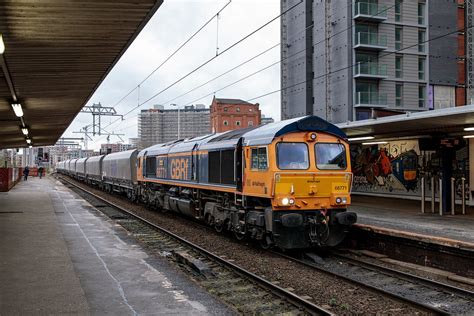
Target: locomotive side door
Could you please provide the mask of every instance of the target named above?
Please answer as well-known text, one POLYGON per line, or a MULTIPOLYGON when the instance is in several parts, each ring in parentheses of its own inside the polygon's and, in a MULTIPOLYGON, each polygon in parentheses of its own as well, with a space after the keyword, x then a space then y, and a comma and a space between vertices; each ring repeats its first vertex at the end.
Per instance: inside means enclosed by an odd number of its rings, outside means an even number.
POLYGON ((198 155, 196 152, 198 148, 198 143, 196 143, 193 147, 193 148, 191 152, 191 181, 196 181, 197 183, 198 175, 198 155))
POLYGON ((237 191, 242 192, 243 188, 243 138, 241 137, 236 145, 235 154, 235 178, 237 191))

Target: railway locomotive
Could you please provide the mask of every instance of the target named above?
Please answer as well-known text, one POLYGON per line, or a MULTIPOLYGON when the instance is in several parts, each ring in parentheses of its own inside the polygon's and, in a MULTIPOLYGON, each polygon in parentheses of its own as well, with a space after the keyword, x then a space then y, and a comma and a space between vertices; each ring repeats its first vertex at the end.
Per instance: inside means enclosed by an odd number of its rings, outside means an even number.
POLYGON ((349 149, 345 134, 337 127, 316 116, 306 116, 265 125, 155 145, 139 152, 135 150, 88 158, 83 171, 81 163, 76 171, 77 161, 66 161, 58 163, 57 170, 110 192, 122 192, 131 200, 141 202, 155 209, 180 213, 203 221, 212 226, 219 232, 230 231, 240 240, 246 238, 255 239, 265 248, 276 246, 282 249, 300 249, 314 247, 334 247, 342 241, 349 226, 357 221, 356 213, 347 212, 352 182, 349 149))

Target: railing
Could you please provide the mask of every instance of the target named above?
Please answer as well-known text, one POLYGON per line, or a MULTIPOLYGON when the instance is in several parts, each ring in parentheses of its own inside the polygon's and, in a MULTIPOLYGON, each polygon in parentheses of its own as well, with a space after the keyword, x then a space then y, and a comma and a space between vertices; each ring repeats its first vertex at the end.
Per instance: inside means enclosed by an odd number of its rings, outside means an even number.
POLYGON ((380 6, 376 3, 358 2, 356 2, 354 8, 354 16, 362 15, 367 16, 385 18, 386 20, 387 16, 387 7, 385 6, 380 6))
POLYGON ((354 75, 357 76, 363 75, 367 76, 371 76, 386 77, 387 75, 387 65, 385 64, 380 64, 377 62, 358 62, 354 69, 354 75))
POLYGON ((355 45, 373 46, 382 47, 387 47, 387 37, 384 35, 380 35, 377 33, 361 32, 356 33, 355 45))
POLYGON ((355 104, 357 105, 378 106, 383 106, 387 105, 387 95, 385 94, 381 94, 377 92, 358 92, 357 91, 355 104))

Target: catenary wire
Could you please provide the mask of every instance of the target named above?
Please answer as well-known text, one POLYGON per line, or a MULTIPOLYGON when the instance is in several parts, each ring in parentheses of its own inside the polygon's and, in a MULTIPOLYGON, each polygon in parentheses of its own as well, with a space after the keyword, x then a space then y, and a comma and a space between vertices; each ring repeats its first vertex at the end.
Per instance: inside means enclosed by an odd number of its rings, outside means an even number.
POLYGON ((230 4, 232 0, 229 0, 219 11, 210 18, 196 31, 185 41, 170 55, 163 61, 151 72, 132 89, 126 94, 117 102, 113 105, 114 107, 118 105, 126 98, 132 93, 136 90, 145 82, 157 71, 173 57, 185 46, 211 22, 230 4))
MULTIPOLYGON (((205 66, 210 63, 217 58, 221 56, 249 38, 270 24, 278 19, 282 16, 290 11, 295 8, 303 2, 303 0, 299 2, 265 23, 245 36, 234 43, 225 49, 218 55, 214 56, 203 63, 174 82, 153 95, 141 103, 131 109, 126 113, 122 116, 124 117, 143 105, 147 103, 169 89, 189 76, 205 66)), ((105 127, 108 127, 121 119, 123 122, 123 117, 115 120, 105 127)))
MULTIPOLYGON (((276 47, 281 44, 277 44, 262 52, 247 61, 240 64, 225 72, 190 90, 164 103, 164 105, 192 92, 213 81, 244 65, 250 61, 260 56, 266 52, 276 47)), ((207 95, 193 101, 187 103, 187 105, 202 99, 214 93, 225 89, 249 78, 273 66, 306 50, 307 48, 283 58, 279 61, 261 69, 245 77, 231 83, 207 95)), ((124 115, 125 116, 141 106, 184 79, 182 78, 145 101, 140 104, 140 103, 124 115)), ((315 43, 313 46, 319 45, 336 36, 345 32, 353 27, 352 22, 350 26, 340 31, 335 33, 321 41, 315 43)), ((291 7, 277 17, 271 20, 255 31, 255 33, 278 18, 282 16, 303 2, 301 0, 300 2, 291 7)), ((288 87, 270 92, 257 98, 272 94, 307 82, 310 80, 307 80, 288 87)), ((395 4, 377 12, 371 16, 376 16, 389 10, 395 6, 395 4)), ((314 23, 313 23, 297 34, 306 31, 310 28, 314 27, 314 23)), ((184 77, 190 76, 189 75, 205 65, 205 63, 184 77)), ((237 42, 222 52, 224 52, 238 44, 237 42)), ((116 120, 105 127, 108 127, 120 120, 116 120)), ((362 21, 371 19, 369 17, 362 19, 362 21)), ((243 40, 252 35, 252 33, 243 38, 243 40)), ((352 4, 349 1, 345 8, 352 4)), ((129 118, 135 118, 139 115, 136 115, 129 118)), ((215 55, 209 62, 213 60, 216 56, 215 55)), ((341 71, 339 69, 333 72, 341 71)), ((119 125, 123 122, 123 118, 119 125)), ((326 17, 322 19, 323 21, 326 17)))
MULTIPOLYGON (((223 74, 213 78, 205 83, 198 86, 166 102, 162 102, 161 104, 167 104, 183 96, 188 94, 209 83, 219 78, 223 75, 229 73, 227 72, 223 74)), ((314 47, 325 42, 326 41, 336 36, 345 32, 353 27, 352 25, 340 31, 335 33, 321 41, 317 42, 313 45, 314 47)), ((392 6, 385 8, 382 10, 377 12, 371 16, 360 20, 364 21, 368 20, 372 17, 380 14, 386 12, 396 5, 392 5, 392 6)), ((281 58, 280 62, 281 62, 302 52, 308 49, 306 48, 302 50, 287 57, 281 58)), ((307 27, 303 30, 297 33, 298 34, 305 31, 310 28, 314 27, 314 23, 307 27)), ((185 105, 188 105, 196 101, 200 101, 203 97, 193 101, 189 102, 185 105)), ((233 68, 234 69, 238 68, 241 66, 239 65, 233 68)), ((263 71, 269 67, 266 67, 260 70, 263 71)), ((350 3, 344 7, 346 8, 350 5, 350 3)), ((213 95, 211 93, 205 96, 213 95)), ((242 80, 238 80, 237 82, 244 81, 242 80)), ((234 84, 230 84, 230 86, 234 84)), ((221 91, 221 89, 217 91, 221 91)))
MULTIPOLYGON (((356 63, 348 66, 342 67, 331 72, 319 75, 303 81, 293 84, 289 86, 260 95, 246 100, 248 102, 279 92, 284 91, 290 88, 309 82, 309 81, 326 77, 338 72, 356 67, 360 63, 356 63)), ((421 44, 425 44, 435 40, 437 40, 448 36, 454 34, 467 31, 467 29, 473 28, 474 26, 470 26, 452 31, 424 41, 413 44, 391 52, 387 52, 386 54, 379 56, 379 58, 387 56, 398 53, 407 49, 419 46, 421 44)))
MULTIPOLYGON (((274 48, 282 44, 279 43, 252 57, 246 61, 236 66, 217 76, 212 78, 204 83, 199 85, 196 87, 191 89, 184 93, 165 102, 159 102, 162 104, 167 104, 176 100, 206 85, 239 68, 274 48)), ((314 27, 315 23, 313 23, 302 30, 291 36, 291 38, 295 37, 301 33, 305 32, 309 29, 314 27)), ((347 9, 351 5, 350 1, 343 9, 347 9)), ((379 14, 389 9, 385 9, 375 14, 379 14)), ((325 19, 327 18, 322 18, 318 23, 325 19)), ((330 37, 338 35, 340 33, 337 33, 330 37)), ((329 15, 330 17, 334 15, 329 15)), ((307 49, 306 47, 303 51, 307 49)))

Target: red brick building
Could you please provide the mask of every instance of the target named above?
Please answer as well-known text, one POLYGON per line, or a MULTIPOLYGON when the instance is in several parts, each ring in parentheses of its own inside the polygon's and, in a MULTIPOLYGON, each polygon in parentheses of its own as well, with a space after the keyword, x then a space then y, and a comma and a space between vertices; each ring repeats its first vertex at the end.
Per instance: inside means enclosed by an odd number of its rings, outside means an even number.
POLYGON ((214 97, 213 101, 210 107, 211 123, 211 132, 222 132, 237 129, 245 128, 253 126, 257 126, 261 124, 261 113, 258 103, 254 104, 238 99, 223 99, 214 97))

